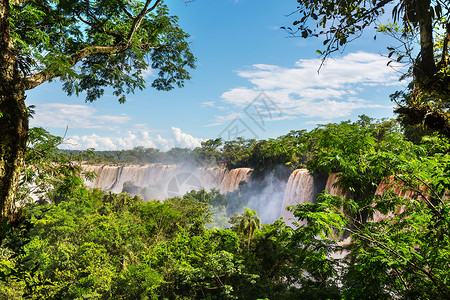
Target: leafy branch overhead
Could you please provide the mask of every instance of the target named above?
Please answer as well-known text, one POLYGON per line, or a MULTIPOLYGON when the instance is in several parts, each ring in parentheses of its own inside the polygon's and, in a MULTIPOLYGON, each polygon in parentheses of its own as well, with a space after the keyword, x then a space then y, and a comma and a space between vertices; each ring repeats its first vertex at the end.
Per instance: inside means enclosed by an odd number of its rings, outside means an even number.
POLYGON ((167 91, 184 85, 185 81, 190 79, 189 69, 195 68, 195 58, 191 52, 188 40, 189 36, 178 26, 178 18, 169 14, 168 7, 160 0, 77 0, 0 0, 0 218, 4 216, 12 217, 12 209, 19 183, 26 151, 29 113, 25 101, 26 97, 25 92, 36 87, 45 82, 57 79, 61 81, 63 90, 69 95, 85 93, 87 101, 91 102, 101 97, 108 87, 112 92, 122 104, 126 99, 126 95, 146 86, 144 75, 150 72, 156 74, 151 87, 167 91))
MULTIPOLYGON (((300 36, 304 38, 312 37, 325 36, 323 43, 326 47, 323 51, 318 50, 318 54, 323 54, 325 58, 334 52, 340 50, 353 40, 361 36, 366 28, 382 26, 379 18, 385 14, 386 10, 391 12, 393 23, 400 22, 404 29, 402 37, 406 39, 411 38, 411 34, 419 31, 422 48, 417 59, 434 66, 434 62, 428 60, 433 56, 433 50, 428 43, 433 40, 433 31, 437 25, 442 25, 441 29, 446 30, 447 21, 450 13, 448 1, 436 0, 419 0, 409 1, 387 0, 377 0, 337 1, 297 0, 298 4, 297 9, 292 15, 297 14, 301 15, 293 22, 292 27, 282 27, 295 36, 300 36)), ((444 57, 448 51, 447 47, 443 47, 444 57)), ((422 72, 434 71, 422 69, 422 72)))
POLYGON ((373 28, 394 38, 394 42, 400 42, 400 47, 388 46, 389 57, 398 61, 409 58, 410 69, 402 78, 413 77, 408 90, 393 95, 393 99, 398 105, 395 112, 399 114, 401 120, 404 125, 425 125, 430 129, 450 137, 450 116, 448 111, 450 100, 450 61, 449 56, 450 24, 450 5, 448 1, 440 0, 414 0, 410 1, 390 0, 369 0, 343 1, 329 0, 325 1, 311 0, 298 0, 297 10, 291 14, 296 16, 291 27, 282 27, 294 36, 300 36, 304 38, 324 36, 324 49, 316 51, 323 56, 324 61, 334 52, 343 50, 348 43, 361 36, 366 29, 373 28), (385 24, 380 20, 383 15, 391 16, 393 24, 385 24), (413 44, 418 44, 418 50, 413 50, 413 44))
POLYGON ((178 27, 178 18, 169 14, 168 9, 161 0, 133 1, 118 0, 106 1, 31 0, 17 2, 11 6, 11 35, 15 50, 18 54, 25 89, 31 89, 49 80, 59 78, 64 84, 63 88, 70 95, 86 92, 86 101, 93 101, 102 96, 104 92, 104 87, 112 87, 120 102, 124 102, 126 94, 145 87, 143 71, 150 68, 157 74, 151 86, 160 90, 170 90, 177 86, 182 87, 185 81, 191 79, 186 68, 194 68, 195 59, 186 40, 190 36, 178 27))

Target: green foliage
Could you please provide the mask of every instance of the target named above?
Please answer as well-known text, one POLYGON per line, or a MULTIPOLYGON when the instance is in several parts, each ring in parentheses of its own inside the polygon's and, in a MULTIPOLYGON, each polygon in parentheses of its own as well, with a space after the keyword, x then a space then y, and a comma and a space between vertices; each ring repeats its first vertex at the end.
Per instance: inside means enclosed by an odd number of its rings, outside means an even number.
POLYGON ((195 160, 199 162, 203 165, 214 165, 218 163, 223 159, 221 151, 218 149, 222 146, 223 142, 221 138, 212 139, 205 141, 201 143, 201 147, 198 147, 193 150, 193 154, 195 158, 195 160))
POLYGON ((137 265, 131 265, 119 276, 112 289, 113 290, 111 299, 127 299, 131 300, 136 299, 157 299, 157 290, 160 286, 162 282, 162 276, 156 271, 146 264, 141 264, 137 265))
MULTIPOLYGON (((120 103, 126 102, 126 95, 145 88, 145 71, 151 68, 156 74, 151 86, 159 90, 168 91, 176 87, 184 86, 185 81, 190 79, 189 69, 195 68, 195 58, 191 52, 188 40, 189 36, 179 26, 177 17, 169 14, 168 8, 161 0, 131 1, 117 0, 111 1, 32 0, 28 1, 7 1, 0 8, 0 23, 3 24, 0 39, 2 43, 0 50, 1 61, 0 70, 7 70, 0 74, 2 80, 0 115, 9 118, 0 118, 2 122, 0 160, 6 171, 0 174, 0 185, 2 189, 0 200, 1 214, 5 217, 13 217, 15 196, 21 176, 20 172, 26 151, 29 112, 25 104, 25 92, 46 82, 58 79, 62 84, 62 88, 69 96, 84 93, 87 101, 92 102, 104 95, 106 89, 110 89, 120 103)), ((30 136, 33 144, 33 134, 43 135, 35 130, 30 136)), ((48 139, 47 143, 54 143, 58 141, 48 139)), ((70 182, 76 186, 80 183, 70 182)))
MULTIPOLYGON (((18 201, 25 203, 33 200, 29 197, 33 195, 43 201, 60 202, 64 198, 83 186, 83 181, 80 177, 82 171, 80 166, 76 161, 72 161, 69 157, 59 152, 57 148, 62 142, 62 138, 54 136, 42 128, 32 128, 29 130, 28 149, 25 159, 25 164, 18 195, 18 201)), ((83 174, 88 178, 92 178, 95 174, 83 174)))
POLYGON ((166 274, 167 281, 162 287, 162 292, 161 296, 191 299, 195 298, 210 299, 220 298, 223 299, 236 299, 237 287, 254 284, 254 280, 257 276, 246 272, 244 263, 239 257, 237 252, 238 236, 227 230, 213 230, 202 236, 198 236, 190 237, 182 232, 177 237, 171 241, 166 243, 160 243, 155 250, 156 261, 154 257, 152 265, 157 264, 158 267, 163 268, 166 274))
POLYGON ((249 164, 254 170, 254 174, 257 176, 263 176, 272 170, 277 166, 281 165, 285 165, 289 166, 289 169, 294 169, 303 166, 306 161, 305 144, 306 140, 305 131, 291 131, 289 134, 281 136, 276 139, 271 139, 258 141, 253 145, 249 159, 248 158, 249 164))
MULTIPOLYGON (((209 221, 207 205, 190 197, 169 199, 163 203, 154 201, 144 203, 138 198, 122 194, 116 195, 95 189, 80 193, 57 204, 33 205, 27 209, 33 226, 27 230, 30 241, 25 246, 22 242, 18 253, 6 237, 2 246, 6 254, 1 259, 3 280, 8 280, 8 285, 18 287, 25 294, 25 285, 30 287, 32 298, 58 299, 62 297, 72 299, 81 297, 131 299, 136 297, 153 298, 160 294, 170 275, 164 268, 156 268, 157 262, 148 261, 165 244, 180 239, 205 239, 205 251, 213 245, 236 253, 237 245, 237 237, 224 233, 208 232, 205 228, 205 223, 209 221), (38 266, 36 273, 31 272, 27 265, 38 266), (15 275, 18 271, 25 272, 24 276, 15 275), (10 256, 17 252, 18 258, 10 256), (20 261, 25 261, 26 265, 21 266, 20 261)), ((203 263, 216 264, 230 260, 230 272, 236 272, 242 268, 231 256, 216 251, 205 256, 203 263)), ((0 284, 0 291, 4 294, 13 292, 0 284)), ((177 252, 168 254, 179 256, 177 252)), ((16 238, 25 239, 18 234, 16 238)))
MULTIPOLYGON (((397 170, 402 172, 394 177, 394 186, 399 185, 403 189, 413 194, 407 200, 394 193, 387 193, 383 196, 375 199, 373 206, 375 211, 379 211, 385 214, 391 212, 390 216, 378 222, 370 222, 362 224, 355 222, 353 218, 346 216, 349 222, 358 224, 353 228, 349 229, 353 234, 355 241, 351 248, 351 256, 354 260, 347 273, 348 294, 353 298, 358 298, 365 293, 371 293, 379 287, 385 287, 378 291, 384 298, 388 298, 389 293, 394 292, 405 298, 444 298, 449 295, 448 282, 448 271, 445 267, 448 263, 448 254, 450 250, 448 231, 450 224, 447 213, 449 204, 448 199, 449 184, 448 173, 449 156, 440 154, 427 157, 416 156, 411 153, 393 156, 397 159, 397 170)), ((362 210, 361 206, 357 208, 358 212, 362 210)))
POLYGON ((228 216, 227 209, 230 205, 229 201, 229 197, 221 194, 219 190, 214 188, 207 192, 203 189, 199 191, 194 190, 185 194, 183 197, 186 201, 200 203, 208 208, 208 216, 212 219, 208 220, 208 224, 204 224, 209 228, 223 228, 227 226, 228 220, 228 216))
POLYGON ((394 111, 399 114, 399 119, 405 130, 409 131, 409 136, 412 140, 416 134, 420 134, 419 137, 434 132, 440 133, 448 138, 450 137, 450 116, 449 112, 450 102, 448 95, 444 95, 439 91, 426 91, 415 89, 413 84, 405 91, 399 91, 391 95, 391 99, 398 104, 398 108, 394 111))
POLYGON ((390 168, 380 168, 380 160, 384 159, 383 154, 387 152, 395 152, 400 150, 403 145, 402 137, 397 131, 394 123, 390 120, 384 120, 376 122, 366 116, 362 115, 359 120, 353 123, 347 122, 343 122, 339 124, 330 124, 322 126, 310 132, 309 146, 312 156, 307 165, 310 172, 320 172, 329 174, 334 173, 338 173, 339 183, 339 188, 343 191, 342 195, 346 194, 357 201, 364 203, 370 202, 372 197, 380 182, 387 176, 392 174, 390 168))
POLYGON ((236 214, 231 218, 229 222, 232 226, 231 229, 243 234, 243 235, 247 236, 247 245, 248 251, 250 248, 250 242, 254 235, 255 231, 261 227, 261 220, 257 216, 256 211, 252 210, 248 208, 244 207, 244 213, 240 214, 236 214))
MULTIPOLYGON (((393 295, 405 299, 435 299, 448 297, 448 255, 450 248, 448 232, 449 222, 448 214, 450 182, 448 177, 449 163, 449 142, 434 136, 424 140, 424 145, 415 145, 404 140, 396 134, 390 134, 377 144, 369 134, 359 143, 343 132, 344 139, 330 139, 331 135, 327 134, 327 141, 333 141, 321 149, 313 162, 316 166, 335 167, 334 171, 339 171, 339 186, 348 192, 345 197, 323 194, 318 197, 315 204, 305 203, 295 207, 295 216, 307 223, 299 223, 294 236, 307 245, 315 247, 314 253, 308 253, 304 264, 321 252, 323 260, 314 262, 322 266, 326 276, 341 278, 343 286, 337 290, 345 299, 391 299, 393 295), (349 234, 351 239, 345 243, 348 254, 336 264, 332 258, 341 248, 335 239, 344 233, 349 234), (379 191, 374 197, 376 187, 379 191), (386 187, 380 189, 380 183, 386 187), (336 154, 341 156, 336 159, 336 154)), ((340 129, 348 128, 347 124, 341 124, 340 129)), ((334 125, 327 129, 334 133, 334 125)))
POLYGON ((8 222, 7 220, 3 220, 0 224, 0 297, 8 299, 22 299, 23 291, 28 291, 30 288, 26 281, 30 274, 35 273, 37 269, 33 263, 22 257, 24 253, 24 246, 30 242, 30 238, 28 234, 32 226, 28 219, 22 217, 14 222, 8 222))
MULTIPOLYGON (((290 208, 296 217, 292 229, 281 220, 262 225, 255 211, 242 207, 253 190, 247 185, 242 185, 240 190, 224 196, 217 191, 195 191, 162 202, 154 201, 143 202, 139 197, 86 188, 77 179, 76 172, 45 177, 51 190, 46 202, 28 204, 21 209, 22 217, 14 222, 2 223, 0 233, 0 298, 13 299, 74 299, 87 298, 120 299, 389 299, 448 299, 450 243, 449 195, 450 185, 450 142, 439 135, 424 136, 418 145, 404 139, 392 121, 375 121, 362 115, 358 121, 322 126, 310 132, 292 132, 275 140, 249 143, 247 149, 241 148, 242 153, 284 141, 285 147, 279 146, 266 161, 270 163, 287 159, 307 164, 312 172, 339 172, 337 185, 343 190, 340 196, 324 193, 319 194, 313 203, 303 203, 290 208), (244 211, 230 218, 231 229, 207 229, 223 224, 230 208, 244 211), (295 147, 302 149, 303 153, 285 151, 295 147)), ((37 149, 48 144, 48 156, 65 163, 68 158, 53 149, 59 140, 43 133, 43 139, 32 146, 37 149)), ((43 157, 29 156, 42 164, 39 170, 47 170, 43 157)), ((223 150, 215 147, 216 154, 223 150)))
POLYGON ((142 71, 150 67, 156 71, 157 77, 151 85, 160 90, 171 90, 175 86, 183 86, 185 80, 190 78, 187 68, 194 68, 195 59, 190 51, 187 41, 188 35, 179 28, 177 17, 169 15, 168 8, 163 3, 148 1, 44 1, 24 1, 19 5, 12 5, 10 18, 12 41, 15 47, 22 57, 24 72, 29 73, 41 71, 50 79, 58 76, 62 81, 64 90, 70 95, 86 92, 86 101, 93 101, 102 96, 104 92, 104 87, 111 87, 120 102, 124 102, 126 94, 145 87, 142 71), (76 63, 80 68, 74 69, 76 63))

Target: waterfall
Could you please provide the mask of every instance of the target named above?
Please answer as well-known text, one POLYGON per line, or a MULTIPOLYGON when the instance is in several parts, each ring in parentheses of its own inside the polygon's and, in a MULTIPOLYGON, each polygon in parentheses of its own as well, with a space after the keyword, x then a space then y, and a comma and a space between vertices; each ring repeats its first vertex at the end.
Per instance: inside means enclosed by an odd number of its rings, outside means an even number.
POLYGON ((377 195, 381 196, 387 193, 387 192, 391 192, 404 198, 410 198, 414 195, 414 191, 410 189, 405 189, 404 184, 395 181, 393 176, 390 176, 390 177, 386 179, 378 185, 375 195, 377 195))
POLYGON ((143 189, 147 189, 146 194, 147 198, 164 198, 176 196, 181 196, 185 193, 194 189, 198 190, 202 188, 209 190, 212 188, 218 188, 223 193, 229 192, 238 189, 240 181, 249 181, 252 169, 246 168, 239 168, 228 171, 223 168, 213 167, 203 167, 199 168, 190 166, 154 164, 140 165, 82 165, 83 172, 93 172, 97 174, 96 179, 92 181, 86 180, 86 184, 91 187, 99 188, 117 193, 122 192, 125 182, 130 181, 137 187, 143 189))
POLYGON ((292 172, 288 180, 283 199, 283 202, 281 211, 281 215, 289 226, 293 223, 289 219, 294 217, 292 212, 287 212, 286 207, 290 205, 294 205, 307 202, 309 203, 313 203, 317 194, 322 192, 324 190, 331 194, 347 198, 348 194, 343 192, 340 188, 334 185, 338 182, 338 173, 333 173, 328 176, 326 182, 320 183, 321 179, 317 180, 311 175, 307 169, 297 169, 292 172))
POLYGON ((248 168, 237 168, 231 170, 225 174, 223 179, 220 185, 220 191, 225 194, 225 193, 230 192, 239 188, 239 183, 242 181, 246 181, 247 183, 249 179, 252 171, 252 169, 248 168))
POLYGON ((215 187, 219 189, 220 189, 221 185, 221 184, 224 180, 225 177, 228 172, 225 168, 210 167, 208 168, 200 168, 198 169, 198 173, 201 178, 204 185, 207 186, 215 187))
MULTIPOLYGON (((374 196, 384 196, 386 193, 391 192, 403 198, 413 198, 415 192, 410 189, 406 189, 402 183, 395 182, 394 177, 390 176, 378 185, 377 189, 374 196)), ((373 222, 377 222, 388 219, 394 217, 394 215, 402 213, 405 208, 403 205, 397 207, 395 212, 391 211, 387 214, 383 214, 379 211, 375 211, 372 218, 367 221, 373 222)), ((420 196, 419 199, 423 199, 420 196)))
POLYGON ((340 173, 331 173, 328 177, 326 184, 325 189, 329 194, 339 196, 344 197, 344 198, 348 196, 348 194, 343 192, 340 188, 335 185, 338 181, 338 174, 340 173))
POLYGON ((263 224, 269 224, 280 218, 281 210, 283 201, 283 197, 286 189, 287 181, 280 179, 275 170, 267 173, 263 177, 253 178, 248 186, 244 189, 240 191, 242 209, 234 212, 241 213, 244 207, 252 209, 256 211, 263 224))
POLYGON ((292 172, 288 180, 285 191, 281 211, 281 215, 289 226, 293 223, 290 219, 294 217, 293 213, 286 210, 286 206, 293 205, 308 202, 310 203, 314 201, 314 179, 307 169, 297 169, 292 172))

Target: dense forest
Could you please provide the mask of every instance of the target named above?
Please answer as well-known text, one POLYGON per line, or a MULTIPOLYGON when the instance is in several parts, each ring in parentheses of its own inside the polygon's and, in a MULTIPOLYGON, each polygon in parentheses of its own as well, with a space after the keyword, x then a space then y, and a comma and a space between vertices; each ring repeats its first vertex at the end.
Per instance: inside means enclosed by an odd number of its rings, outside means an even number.
MULTIPOLYGON (((22 178, 21 203, 14 221, 2 223, 0 257, 0 298, 9 299, 31 298, 36 299, 160 299, 342 299, 442 299, 448 297, 450 242, 449 236, 450 144, 446 137, 437 134, 418 136, 405 136, 393 120, 376 121, 362 115, 359 121, 327 124, 310 131, 293 131, 276 139, 253 141, 240 140, 222 143, 218 140, 209 140, 198 149, 182 151, 203 162, 225 162, 230 167, 248 166, 266 172, 278 165, 295 168, 306 166, 312 174, 338 172, 338 184, 347 196, 341 197, 322 192, 313 203, 302 203, 291 208, 297 221, 290 228, 282 219, 270 224, 261 224, 256 212, 243 207, 240 213, 231 216, 226 213, 236 194, 245 197, 245 184, 240 192, 223 195, 216 191, 193 191, 181 197, 143 202, 139 197, 87 188, 83 182, 80 165, 73 162, 74 152, 69 155, 56 147, 62 140, 39 128, 34 129, 27 157, 27 176, 22 178), (28 190, 42 185, 50 187, 37 203, 27 201, 28 190), (375 196, 375 191, 380 184, 386 184, 385 193, 375 196), (341 242, 345 236, 351 236, 351 241, 341 242), (375 214, 385 216, 373 222, 375 214)), ((139 153, 135 149, 122 153, 139 153)))

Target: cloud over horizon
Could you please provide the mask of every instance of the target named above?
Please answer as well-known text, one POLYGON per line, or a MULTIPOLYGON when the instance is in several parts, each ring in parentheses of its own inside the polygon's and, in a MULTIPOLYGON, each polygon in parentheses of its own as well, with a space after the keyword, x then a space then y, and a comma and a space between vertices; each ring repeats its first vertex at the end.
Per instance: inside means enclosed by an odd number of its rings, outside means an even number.
POLYGON ((174 147, 187 148, 194 148, 199 146, 204 139, 196 138, 184 132, 179 128, 175 127, 171 127, 170 131, 166 131, 166 137, 159 134, 155 135, 155 131, 161 132, 165 130, 157 130, 148 128, 146 124, 135 124, 130 126, 131 117, 124 114, 120 115, 113 115, 99 114, 96 108, 88 105, 57 103, 44 103, 38 105, 33 119, 31 121, 31 126, 60 128, 79 129, 90 129, 93 133, 86 135, 69 135, 60 147, 64 149, 75 149, 79 150, 84 149, 93 148, 97 150, 108 150, 131 149, 138 146, 150 148, 157 148, 164 151, 169 150, 174 147), (111 132, 111 134, 104 134, 100 135, 95 131, 102 131, 111 132))
POLYGON ((76 135, 68 137, 60 148, 65 149, 84 149, 93 148, 96 150, 116 150, 131 149, 135 147, 142 146, 146 148, 156 148, 165 151, 175 147, 184 148, 191 148, 199 147, 203 139, 196 138, 188 134, 183 132, 180 128, 172 127, 170 132, 171 136, 166 138, 160 135, 152 136, 151 131, 144 128, 129 130, 124 132, 120 132, 119 136, 100 136, 94 133, 90 135, 86 135, 80 136, 76 135))

